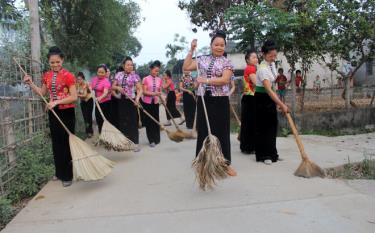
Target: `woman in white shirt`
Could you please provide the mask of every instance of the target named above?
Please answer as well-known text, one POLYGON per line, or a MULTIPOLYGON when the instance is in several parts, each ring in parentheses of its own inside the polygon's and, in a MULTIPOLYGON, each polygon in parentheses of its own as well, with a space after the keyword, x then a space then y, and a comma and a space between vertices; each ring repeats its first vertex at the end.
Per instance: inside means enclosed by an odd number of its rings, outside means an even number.
POLYGON ((289 111, 287 106, 278 98, 278 96, 272 87, 277 77, 275 62, 277 54, 277 49, 275 43, 272 41, 266 41, 262 47, 263 59, 264 59, 258 68, 256 78, 256 89, 255 93, 256 111, 256 162, 263 162, 268 165, 278 161, 279 157, 276 147, 276 138, 278 123, 276 105, 277 105, 281 108, 282 112, 286 113, 289 111))

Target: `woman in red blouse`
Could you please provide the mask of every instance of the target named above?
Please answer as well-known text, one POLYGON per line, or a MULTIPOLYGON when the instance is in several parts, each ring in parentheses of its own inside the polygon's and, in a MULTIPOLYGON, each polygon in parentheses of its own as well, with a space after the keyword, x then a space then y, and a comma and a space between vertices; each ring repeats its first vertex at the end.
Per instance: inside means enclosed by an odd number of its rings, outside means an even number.
MULTIPOLYGON (((64 56, 62 52, 59 48, 54 46, 49 49, 48 60, 51 70, 46 72, 43 76, 41 87, 31 85, 32 90, 43 95, 49 94, 49 98, 50 100, 47 106, 49 109, 53 109, 71 132, 74 133, 75 127, 75 111, 74 109, 77 98, 75 79, 74 75, 62 67, 64 56)), ((69 144, 69 136, 55 116, 49 110, 49 123, 52 141, 52 148, 54 156, 55 168, 55 178, 61 180, 64 187, 70 186, 73 178, 71 156, 69 144)), ((24 76, 24 82, 30 85, 32 81, 31 76, 24 76)))
MULTIPOLYGON (((170 71, 168 70, 166 70, 163 79, 163 89, 166 91, 167 95, 166 101, 166 105, 171 114, 173 118, 181 118, 180 125, 184 123, 185 122, 181 117, 181 115, 179 111, 177 110, 176 105, 176 97, 174 84, 172 80, 172 76, 170 71)), ((168 121, 165 125, 169 126, 170 125, 171 125, 170 121, 171 117, 166 110, 167 121, 168 121)))

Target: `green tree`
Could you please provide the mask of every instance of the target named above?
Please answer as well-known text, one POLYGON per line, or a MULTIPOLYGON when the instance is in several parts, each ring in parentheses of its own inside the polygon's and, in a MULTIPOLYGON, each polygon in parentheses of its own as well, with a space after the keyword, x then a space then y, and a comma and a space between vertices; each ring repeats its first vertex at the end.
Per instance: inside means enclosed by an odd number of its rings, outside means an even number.
POLYGON ((100 63, 104 63, 111 64, 119 61, 119 57, 127 55, 136 56, 141 49, 141 45, 137 39, 132 35, 135 29, 140 24, 140 10, 138 4, 132 1, 106 0, 96 0, 92 1, 86 0, 67 1, 51 0, 41 0, 40 4, 42 20, 48 31, 52 36, 53 40, 65 53, 68 61, 72 61, 77 60, 79 65, 86 65, 93 67, 100 63))
POLYGON ((173 67, 177 64, 178 60, 177 56, 188 48, 188 43, 185 37, 180 35, 176 33, 174 37, 173 43, 168 43, 165 48, 166 50, 166 54, 165 54, 167 58, 170 58, 166 65, 166 69, 168 69, 172 71, 173 67))

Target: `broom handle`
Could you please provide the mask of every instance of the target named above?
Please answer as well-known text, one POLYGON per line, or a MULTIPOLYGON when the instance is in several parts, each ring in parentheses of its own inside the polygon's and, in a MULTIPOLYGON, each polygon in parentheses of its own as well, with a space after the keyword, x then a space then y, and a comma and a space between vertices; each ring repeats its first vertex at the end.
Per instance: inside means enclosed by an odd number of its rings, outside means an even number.
POLYGON ((96 105, 100 113, 100 114, 105 121, 107 121, 106 117, 104 115, 104 113, 103 113, 98 101, 96 98, 94 98, 95 100, 96 105))
POLYGON ((301 156, 303 160, 307 160, 308 158, 305 152, 303 144, 297 130, 294 122, 289 112, 288 114, 287 112, 286 117, 290 126, 295 139, 300 152, 301 156))
POLYGON ((137 106, 138 118, 138 125, 141 126, 142 126, 141 115, 140 114, 140 110, 139 106, 137 106))
POLYGON ((130 100, 140 109, 149 117, 157 124, 163 129, 166 130, 164 126, 158 121, 149 113, 138 103, 131 98, 129 96, 127 93, 124 93, 126 97, 130 100))
POLYGON ((179 128, 174 119, 171 113, 167 107, 165 102, 162 97, 158 98, 160 99, 162 104, 166 110, 168 114, 171 118, 171 119, 177 130, 179 130, 179 128))
POLYGON ((229 102, 230 106, 230 107, 232 111, 239 126, 241 126, 241 122, 232 104, 230 103, 229 102))
MULTIPOLYGON (((72 133, 66 126, 62 121, 57 114, 53 109, 49 109, 54 115, 61 124, 65 130, 66 130, 69 135, 72 135, 72 133)), ((24 75, 28 75, 27 73, 22 67, 17 60, 13 57, 14 62, 18 65, 20 69, 24 74, 24 75)), ((36 91, 37 93, 42 99, 45 103, 47 106, 48 104, 48 102, 42 94, 38 91, 36 91)), ((30 86, 36 87, 36 85, 32 82, 31 81, 30 86)), ((35 90, 37 90, 36 88, 35 90)))

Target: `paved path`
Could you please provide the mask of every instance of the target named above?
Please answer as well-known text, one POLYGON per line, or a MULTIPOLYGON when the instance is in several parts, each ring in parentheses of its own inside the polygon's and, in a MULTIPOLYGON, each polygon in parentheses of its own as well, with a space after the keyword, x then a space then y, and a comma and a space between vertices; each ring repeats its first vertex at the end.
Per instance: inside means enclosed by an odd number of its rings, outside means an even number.
MULTIPOLYGON (((111 232, 144 233, 152 232, 169 233, 198 233, 203 232, 226 233, 249 232, 321 233, 375 233, 375 182, 365 181, 348 181, 315 178, 309 179, 295 177, 293 173, 300 161, 298 151, 292 137, 278 139, 279 154, 286 160, 269 166, 255 162, 254 155, 241 155, 236 135, 232 135, 233 165, 238 172, 238 177, 223 180, 214 191, 203 192, 198 189, 191 166, 195 148, 195 141, 186 141, 177 144, 169 141, 162 132, 162 143, 155 148, 149 148, 145 140, 141 141, 142 149, 141 153, 105 153, 107 157, 117 162, 117 166, 106 179, 96 182, 78 182, 68 188, 63 188, 60 182, 49 182, 40 192, 15 218, 2 233, 24 233, 87 232, 94 233, 111 232)), ((368 154, 375 152, 375 134, 362 135, 333 138, 310 136, 303 137, 308 154, 322 167, 332 167, 349 161, 358 161, 364 158, 364 150, 368 154)), ((141 138, 145 138, 143 129, 141 138)))

